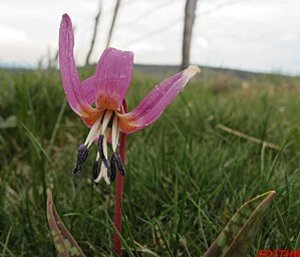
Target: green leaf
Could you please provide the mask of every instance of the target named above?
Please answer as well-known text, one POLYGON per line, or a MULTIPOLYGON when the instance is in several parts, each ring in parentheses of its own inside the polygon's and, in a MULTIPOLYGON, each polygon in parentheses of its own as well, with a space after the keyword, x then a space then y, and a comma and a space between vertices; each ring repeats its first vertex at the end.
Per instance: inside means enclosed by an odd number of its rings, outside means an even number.
POLYGON ((259 228, 260 223, 270 204, 275 194, 275 191, 270 191, 256 197, 244 203, 231 219, 224 229, 218 237, 213 243, 204 255, 203 257, 238 257, 245 256, 251 245, 259 228))
POLYGON ((53 203, 52 194, 50 190, 48 190, 47 205, 47 217, 49 226, 53 240, 55 246, 58 253, 58 257, 85 257, 84 253, 83 253, 75 239, 73 237, 68 230, 64 225, 62 221, 58 215, 55 207, 53 203))

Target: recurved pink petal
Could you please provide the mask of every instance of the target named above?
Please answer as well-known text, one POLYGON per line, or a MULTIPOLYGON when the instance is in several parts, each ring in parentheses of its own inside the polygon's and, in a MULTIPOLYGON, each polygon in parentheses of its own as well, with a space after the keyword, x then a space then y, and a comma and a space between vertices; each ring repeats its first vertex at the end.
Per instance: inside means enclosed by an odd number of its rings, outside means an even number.
POLYGON ((120 119, 120 128, 122 132, 127 133, 132 133, 137 131, 148 126, 158 119, 167 106, 172 102, 179 93, 185 86, 189 80, 191 78, 197 73, 201 72, 198 66, 192 65, 186 69, 178 73, 166 80, 157 85, 139 104, 134 110, 128 113, 122 114, 118 114, 120 119))
POLYGON ((126 94, 131 80, 133 67, 133 53, 129 51, 123 51, 112 48, 107 48, 103 53, 97 65, 94 77, 95 84, 96 90, 96 104, 98 108, 103 109, 107 109, 116 110, 120 108, 123 100, 126 94))
POLYGON ((67 14, 63 14, 60 26, 59 37, 59 62, 62 79, 64 90, 68 101, 70 106, 74 112, 81 116, 88 116, 87 112, 92 111, 92 108, 86 103, 83 87, 80 86, 80 82, 79 77, 74 59, 73 53, 74 43, 74 37, 71 20, 67 14))
POLYGON ((83 90, 86 102, 90 105, 94 104, 95 102, 96 87, 95 86, 95 77, 93 76, 90 77, 81 82, 81 86, 83 87, 83 90))

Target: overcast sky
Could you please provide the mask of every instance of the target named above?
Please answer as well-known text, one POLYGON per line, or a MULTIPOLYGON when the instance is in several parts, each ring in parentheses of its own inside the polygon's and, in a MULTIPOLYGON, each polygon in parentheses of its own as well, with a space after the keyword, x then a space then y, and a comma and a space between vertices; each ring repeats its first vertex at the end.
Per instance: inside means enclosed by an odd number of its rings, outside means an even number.
MULTIPOLYGON (((227 67, 256 71, 279 72, 293 74, 300 74, 300 0, 199 0, 198 4, 196 21, 194 26, 191 59, 192 63, 221 67, 227 67)), ((69 14, 76 28, 75 37, 75 51, 78 64, 83 64, 90 44, 93 29, 94 17, 98 10, 99 0, 0 0, 0 64, 30 66, 35 66, 40 58, 46 54, 49 48, 54 55, 57 48, 59 24, 63 13, 69 14)), ((111 46, 126 50, 132 50, 135 54, 135 63, 160 64, 179 64, 181 57, 181 47, 184 5, 185 0, 123 0, 111 46)), ((92 57, 92 61, 97 61, 105 45, 108 29, 111 19, 114 0, 103 0, 103 10, 100 20, 98 36, 92 57)))

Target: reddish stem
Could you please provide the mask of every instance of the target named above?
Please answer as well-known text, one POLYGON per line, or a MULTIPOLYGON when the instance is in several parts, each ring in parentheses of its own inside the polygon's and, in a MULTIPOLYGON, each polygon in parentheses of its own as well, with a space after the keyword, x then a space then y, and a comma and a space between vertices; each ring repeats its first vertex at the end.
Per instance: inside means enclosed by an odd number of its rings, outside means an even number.
MULTIPOLYGON (((114 222, 117 229, 120 235, 122 234, 122 206, 123 188, 124 178, 119 172, 117 173, 116 184, 115 203, 115 207, 114 222)), ((122 133, 121 132, 120 145, 120 153, 121 159, 124 165, 125 165, 126 157, 126 134, 122 133)), ((116 232, 114 235, 114 248, 116 256, 121 257, 122 255, 122 251, 121 246, 122 248, 121 240, 118 234, 116 232)), ((127 108, 125 100, 123 103, 124 111, 127 112, 127 108)))

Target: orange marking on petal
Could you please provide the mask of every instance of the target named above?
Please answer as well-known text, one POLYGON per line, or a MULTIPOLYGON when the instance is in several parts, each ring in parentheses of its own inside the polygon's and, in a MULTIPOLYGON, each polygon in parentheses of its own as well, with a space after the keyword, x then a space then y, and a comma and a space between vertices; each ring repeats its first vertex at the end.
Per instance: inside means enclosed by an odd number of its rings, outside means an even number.
POLYGON ((102 109, 117 110, 119 106, 118 105, 118 96, 114 95, 100 95, 97 99, 97 106, 102 109))
POLYGON ((99 120, 100 115, 102 111, 102 110, 92 108, 89 106, 85 106, 83 107, 82 108, 83 114, 82 119, 87 125, 88 126, 90 127, 95 123, 98 118, 99 120))
POLYGON ((120 115, 118 115, 119 117, 119 126, 122 132, 130 134, 128 133, 130 133, 136 130, 137 124, 135 121, 134 117, 127 117, 125 118, 120 115))

